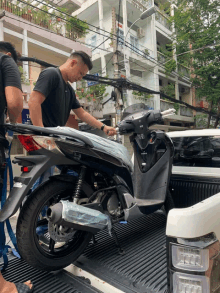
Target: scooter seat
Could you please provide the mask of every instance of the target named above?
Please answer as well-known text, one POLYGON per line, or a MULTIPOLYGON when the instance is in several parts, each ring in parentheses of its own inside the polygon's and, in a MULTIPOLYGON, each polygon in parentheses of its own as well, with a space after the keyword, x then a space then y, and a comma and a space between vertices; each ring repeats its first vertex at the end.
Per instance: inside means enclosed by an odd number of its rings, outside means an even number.
POLYGON ((61 135, 63 135, 67 136, 74 133, 79 134, 81 135, 79 136, 84 136, 91 141, 94 147, 95 148, 100 151, 107 154, 111 155, 111 156, 116 158, 122 160, 125 165, 128 166, 132 173, 133 169, 133 165, 130 158, 127 148, 122 145, 118 143, 104 138, 97 135, 85 132, 79 131, 75 129, 67 127, 57 127, 55 128, 48 128, 46 129, 51 129, 62 132, 61 133, 61 135))

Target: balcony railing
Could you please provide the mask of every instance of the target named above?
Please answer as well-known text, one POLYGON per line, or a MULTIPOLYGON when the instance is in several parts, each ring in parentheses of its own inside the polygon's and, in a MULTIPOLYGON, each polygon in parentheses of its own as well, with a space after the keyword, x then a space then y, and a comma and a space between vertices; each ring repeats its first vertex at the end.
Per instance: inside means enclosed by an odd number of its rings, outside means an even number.
MULTIPOLYGON (((150 109, 154 109, 155 108, 155 104, 153 96, 152 98, 148 98, 144 99, 145 98, 140 98, 140 96, 133 95, 133 98, 139 102, 141 102, 147 105, 150 109)), ((136 103, 137 101, 135 101, 135 102, 136 103)))
POLYGON ((142 11, 142 12, 148 8, 150 8, 153 4, 153 0, 128 0, 129 2, 141 11, 142 11))
POLYGON ((173 106, 174 103, 170 101, 166 101, 161 99, 160 102, 160 107, 161 111, 163 111, 167 110, 174 107, 173 106))
POLYGON ((180 115, 189 117, 193 117, 193 111, 185 106, 180 106, 180 115))
POLYGON ((35 6, 30 3, 24 4, 24 1, 14 0, 16 1, 6 0, 0 0, 0 9, 7 11, 24 19, 27 21, 39 26, 43 28, 51 31, 57 34, 73 40, 75 40, 85 35, 86 28, 82 28, 81 26, 75 18, 71 18, 67 19, 65 14, 60 11, 56 10, 51 6, 37 3, 39 5, 35 6))
POLYGON ((182 65, 178 64, 178 73, 183 75, 189 78, 190 78, 190 73, 189 69, 185 67, 182 65))
POLYGON ((165 17, 161 12, 157 11, 156 11, 155 15, 156 21, 157 21, 164 26, 169 30, 171 30, 171 25, 168 20, 169 19, 165 17))
MULTIPOLYGON (((193 111, 185 106, 184 105, 180 105, 180 110, 179 114, 182 116, 189 117, 193 117, 193 111)), ((160 101, 160 105, 161 111, 163 111, 167 110, 171 108, 174 108, 174 103, 170 101, 166 101, 161 99, 160 101)))
POLYGON ((158 62, 164 64, 166 62, 166 58, 165 55, 158 51, 157 52, 157 56, 158 62))

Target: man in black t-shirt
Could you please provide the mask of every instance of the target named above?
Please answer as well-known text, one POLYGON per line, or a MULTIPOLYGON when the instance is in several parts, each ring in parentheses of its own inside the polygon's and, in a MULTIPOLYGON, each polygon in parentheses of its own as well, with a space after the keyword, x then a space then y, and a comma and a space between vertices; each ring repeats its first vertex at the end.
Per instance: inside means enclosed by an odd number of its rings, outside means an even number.
MULTIPOLYGON (((15 123, 21 112, 23 108, 23 100, 21 88, 21 83, 20 74, 18 68, 16 64, 17 60, 17 54, 15 49, 10 43, 6 42, 0 41, 0 175, 1 179, 0 188, 0 200, 1 202, 2 184, 4 172, 5 154, 6 141, 4 137, 5 133, 4 129, 1 125, 5 122, 6 110, 6 106, 10 122, 15 123)), ((31 282, 21 283, 14 284, 5 280, 0 271, 0 292, 20 293, 21 292, 33 292, 31 282)))
POLYGON ((17 54, 14 48, 10 43, 4 42, 0 42, 0 200, 1 197, 3 182, 5 163, 5 147, 9 146, 5 136, 5 131, 2 125, 5 123, 6 117, 6 108, 7 110, 10 122, 15 123, 23 108, 23 99, 22 95, 20 74, 18 68, 16 64, 17 60, 17 54))
POLYGON ((33 125, 38 126, 53 127, 64 126, 69 122, 70 112, 72 110, 74 111, 78 118, 92 126, 102 130, 108 135, 116 135, 116 129, 105 125, 99 121, 83 109, 76 98, 75 93, 69 82, 72 83, 80 80, 87 74, 88 70, 92 70, 92 63, 89 56, 85 52, 77 51, 72 53, 65 63, 58 68, 54 68, 50 67, 42 71, 38 79, 35 87, 30 97, 29 103, 30 117, 33 125))

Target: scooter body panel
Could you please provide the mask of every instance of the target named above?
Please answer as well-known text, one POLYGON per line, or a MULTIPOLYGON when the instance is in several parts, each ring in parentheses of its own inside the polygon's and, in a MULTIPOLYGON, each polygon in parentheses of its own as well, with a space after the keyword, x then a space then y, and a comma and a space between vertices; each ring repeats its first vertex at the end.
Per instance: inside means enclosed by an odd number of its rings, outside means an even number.
POLYGON ((14 179, 15 183, 3 207, 0 211, 0 222, 4 221, 16 213, 20 206, 23 200, 35 182, 41 175, 44 172, 54 165, 58 165, 69 164, 75 165, 77 163, 62 156, 45 151, 45 155, 40 155, 24 157, 20 157, 14 158, 20 161, 27 165, 32 166, 32 169, 27 173, 22 173, 20 177, 15 177, 14 179))

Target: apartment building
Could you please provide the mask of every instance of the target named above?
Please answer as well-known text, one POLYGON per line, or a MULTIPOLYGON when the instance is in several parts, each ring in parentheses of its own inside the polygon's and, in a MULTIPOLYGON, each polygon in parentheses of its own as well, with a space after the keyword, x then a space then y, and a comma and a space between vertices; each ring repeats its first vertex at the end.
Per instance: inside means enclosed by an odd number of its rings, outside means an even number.
MULTIPOLYGON (((85 0, 80 7, 72 15, 86 21, 92 25, 92 30, 86 35, 85 42, 92 50, 92 57, 94 68, 91 72, 104 76, 116 77, 113 64, 113 58, 114 50, 111 38, 106 38, 107 32, 112 32, 113 25, 117 26, 119 39, 118 44, 118 77, 125 77, 129 80, 155 91, 162 90, 172 83, 175 89, 175 98, 186 102, 192 105, 192 94, 190 80, 190 73, 188 69, 180 66, 169 77, 165 73, 164 64, 166 60, 160 49, 168 44, 172 42, 171 37, 173 30, 172 26, 168 23, 168 17, 165 13, 159 9, 159 4, 164 3, 163 0, 99 0, 85 0), (143 20, 140 20, 133 24, 140 16, 142 12, 148 9, 154 4, 157 12, 143 20), (130 46, 125 46, 127 41, 130 46)), ((168 117, 170 118, 165 121, 164 130, 178 130, 193 125, 193 114, 191 110, 182 105, 178 106, 171 102, 164 99, 161 99, 159 95, 148 96, 146 100, 142 97, 137 96, 137 93, 132 91, 124 91, 124 97, 132 103, 143 101, 152 108, 164 110, 175 107, 177 108, 177 115, 168 117)), ((108 102, 103 109, 104 116, 115 115, 114 102, 108 102)), ((108 88, 109 94, 112 90, 111 86, 108 88)))
MULTIPOLYGON (((45 7, 42 6, 41 1, 26 1, 30 4, 25 4, 24 1, 14 0, 0 0, 0 11, 5 11, 5 15, 1 12, 0 27, 0 40, 13 43, 22 56, 33 57, 58 66, 65 62, 73 50, 81 50, 86 52, 91 56, 91 50, 84 44, 77 42, 74 35, 71 35, 71 31, 67 29, 66 23, 58 17, 52 17, 45 8, 48 4, 46 2, 45 7)), ((20 68, 22 75, 22 85, 24 100, 24 108, 20 122, 24 123, 28 123, 29 119, 28 100, 29 96, 40 73, 43 67, 38 64, 31 62, 23 62, 20 68)), ((57 1, 50 1, 51 5, 49 13, 53 14, 54 10, 51 7, 55 7, 58 2, 61 7, 68 9, 69 13, 80 7, 81 3, 76 0, 57 1)), ((23 154, 23 149, 20 145, 15 136, 11 154, 23 154)))

